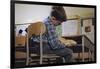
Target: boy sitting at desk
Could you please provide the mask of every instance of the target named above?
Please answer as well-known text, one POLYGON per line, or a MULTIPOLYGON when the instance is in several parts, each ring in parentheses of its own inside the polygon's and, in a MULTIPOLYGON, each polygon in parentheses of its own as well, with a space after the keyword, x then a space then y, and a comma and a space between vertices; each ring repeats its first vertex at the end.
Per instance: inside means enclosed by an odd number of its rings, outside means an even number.
MULTIPOLYGON (((55 29, 56 27, 57 26, 61 24, 62 23, 67 20, 64 8, 61 6, 53 6, 52 9, 50 16, 43 21, 43 22, 46 26, 47 32, 45 34, 44 33, 42 37, 44 41, 45 39, 47 41, 47 45, 46 43, 44 47, 43 45, 43 52, 46 53, 53 53, 59 56, 64 57, 66 63, 72 62, 72 55, 73 51, 65 46, 64 44, 60 42, 57 35, 55 31, 57 30, 55 29)), ((31 37, 31 39, 34 43, 34 41, 39 41, 39 36, 33 37, 35 36, 31 37)), ((38 51, 39 50, 39 46, 36 46, 36 49, 32 51, 38 51)))

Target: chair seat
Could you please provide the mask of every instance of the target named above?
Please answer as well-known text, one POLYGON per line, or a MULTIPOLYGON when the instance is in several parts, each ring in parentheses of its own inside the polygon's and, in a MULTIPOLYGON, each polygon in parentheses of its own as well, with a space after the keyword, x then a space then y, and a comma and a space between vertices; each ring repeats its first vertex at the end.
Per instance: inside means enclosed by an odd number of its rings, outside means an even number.
MULTIPOLYGON (((45 54, 44 53, 43 58, 49 58, 47 59, 52 58, 57 58, 61 57, 54 54, 45 54)), ((35 56, 38 57, 36 56, 41 57, 39 55, 35 54, 31 54, 31 58, 32 56, 35 57, 35 56)))
POLYGON ((47 59, 53 58, 57 58, 61 57, 54 54, 46 54, 48 55, 43 55, 43 58, 49 58, 47 59))
MULTIPOLYGON (((44 54, 42 58, 43 58, 43 64, 45 64, 56 63, 57 58, 59 58, 61 57, 54 54, 44 54)), ((36 56, 36 57, 31 57, 30 64, 33 65, 41 63, 40 62, 40 56, 37 57, 37 55, 35 54, 30 55, 33 56, 31 55, 36 56), (33 58, 34 58, 34 59, 33 60, 33 58)))
POLYGON ((35 56, 33 57, 38 56, 39 56, 39 55, 32 53, 31 56, 35 56))

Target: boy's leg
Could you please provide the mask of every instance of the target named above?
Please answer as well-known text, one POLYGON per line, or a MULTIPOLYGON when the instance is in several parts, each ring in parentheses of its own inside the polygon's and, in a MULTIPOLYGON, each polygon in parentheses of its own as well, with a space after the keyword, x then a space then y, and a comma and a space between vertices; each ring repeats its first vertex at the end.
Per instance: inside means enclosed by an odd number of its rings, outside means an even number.
POLYGON ((62 48, 53 50, 47 45, 44 45, 43 48, 43 54, 55 54, 64 58, 65 62, 66 63, 73 62, 73 51, 71 49, 64 47, 66 48, 62 48))
POLYGON ((73 58, 72 56, 73 52, 71 49, 67 48, 62 48, 64 49, 59 49, 53 50, 55 51, 53 52, 59 56, 63 57, 65 59, 65 63, 69 63, 73 61, 72 57, 73 58))

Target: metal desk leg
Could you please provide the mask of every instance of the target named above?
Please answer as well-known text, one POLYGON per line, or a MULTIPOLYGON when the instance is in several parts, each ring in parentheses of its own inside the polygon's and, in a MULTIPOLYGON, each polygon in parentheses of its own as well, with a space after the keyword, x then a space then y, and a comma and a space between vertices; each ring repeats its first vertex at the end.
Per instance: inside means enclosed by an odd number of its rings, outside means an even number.
POLYGON ((89 53, 88 51, 89 57, 88 56, 89 60, 90 62, 92 58, 92 57, 90 49, 89 48, 89 53))
POLYGON ((43 45, 42 42, 42 30, 41 28, 40 39, 40 64, 42 64, 43 59, 42 56, 43 58, 43 54, 42 45, 43 45))
POLYGON ((27 42, 26 53, 26 64, 28 67, 29 63, 29 45, 28 41, 29 43, 28 38, 28 33, 27 36, 27 42))
POLYGON ((82 36, 82 60, 84 63, 84 36, 82 36))

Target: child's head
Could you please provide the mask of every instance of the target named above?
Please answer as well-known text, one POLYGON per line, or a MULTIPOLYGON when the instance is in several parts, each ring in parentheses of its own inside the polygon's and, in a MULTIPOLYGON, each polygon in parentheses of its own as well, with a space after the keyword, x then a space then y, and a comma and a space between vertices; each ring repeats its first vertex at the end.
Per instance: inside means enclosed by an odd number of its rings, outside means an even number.
POLYGON ((66 14, 64 8, 61 6, 54 6, 53 5, 52 10, 50 15, 52 20, 55 25, 58 25, 67 20, 66 14))

